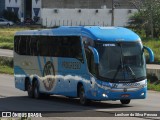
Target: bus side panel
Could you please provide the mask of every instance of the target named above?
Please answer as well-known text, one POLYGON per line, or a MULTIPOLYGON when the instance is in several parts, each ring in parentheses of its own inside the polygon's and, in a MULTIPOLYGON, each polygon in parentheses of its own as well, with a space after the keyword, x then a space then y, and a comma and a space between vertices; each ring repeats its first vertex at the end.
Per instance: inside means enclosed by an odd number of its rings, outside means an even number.
POLYGON ((14 52, 14 69, 15 83, 15 87, 21 90, 25 90, 25 81, 26 77, 32 78, 37 76, 41 77, 41 74, 42 72, 38 65, 38 64, 37 60, 38 62, 37 56, 30 56, 20 55, 14 52))
POLYGON ((25 79, 26 75, 23 69, 17 66, 14 67, 15 79, 15 87, 21 90, 25 90, 25 79))
POLYGON ((89 82, 89 80, 85 77, 87 72, 86 68, 86 64, 81 62, 81 61, 75 58, 59 58, 58 61, 58 71, 61 76, 62 74, 63 82, 63 91, 62 95, 74 97, 77 97, 77 86, 80 81, 84 86, 85 88, 85 84, 89 82))
MULTIPOLYGON (((45 93, 52 94, 57 94, 67 96, 76 96, 76 91, 73 92, 75 93, 70 94, 71 86, 73 87, 71 88, 75 90, 77 81, 75 79, 75 75, 72 74, 74 73, 67 73, 65 72, 70 70, 65 70, 64 67, 62 67, 64 63, 64 60, 65 62, 67 58, 49 57, 40 57, 40 62, 44 72, 46 71, 47 74, 45 76, 41 77, 41 81, 40 79, 41 84, 40 91, 45 93), (47 65, 48 63, 49 67, 46 67, 48 70, 45 69, 45 66, 47 65), (54 73, 52 73, 53 70, 54 73), (75 83, 74 84, 74 85, 71 84, 75 83), (54 82, 53 84, 51 83, 54 82), (49 70, 50 72, 48 72, 49 70)), ((67 63, 65 63, 65 64, 69 64, 67 63)), ((75 62, 75 59, 74 60, 75 62)))
POLYGON ((62 89, 62 79, 60 76, 59 78, 56 76, 59 76, 57 70, 58 70, 57 66, 58 68, 57 61, 58 61, 57 58, 51 57, 39 56, 38 58, 37 56, 38 70, 42 71, 40 72, 42 73, 38 73, 42 75, 38 75, 38 79, 40 84, 40 92, 50 94, 55 94, 59 93, 62 89))

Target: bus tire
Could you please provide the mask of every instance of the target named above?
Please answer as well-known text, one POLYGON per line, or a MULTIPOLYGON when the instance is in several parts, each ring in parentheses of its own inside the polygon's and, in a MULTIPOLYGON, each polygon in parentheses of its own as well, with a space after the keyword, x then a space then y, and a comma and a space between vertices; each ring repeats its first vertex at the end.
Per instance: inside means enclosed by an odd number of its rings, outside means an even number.
POLYGON ((85 96, 85 90, 82 84, 79 88, 79 92, 80 104, 83 105, 88 105, 89 101, 85 96))
POLYGON ((129 99, 125 99, 127 100, 120 100, 121 104, 129 104, 131 100, 129 99))
POLYGON ((28 97, 33 98, 34 96, 33 92, 33 88, 30 82, 28 80, 27 83, 27 89, 28 97))
POLYGON ((40 99, 41 97, 41 93, 39 91, 39 84, 37 80, 35 82, 34 80, 33 86, 34 98, 36 99, 40 99))

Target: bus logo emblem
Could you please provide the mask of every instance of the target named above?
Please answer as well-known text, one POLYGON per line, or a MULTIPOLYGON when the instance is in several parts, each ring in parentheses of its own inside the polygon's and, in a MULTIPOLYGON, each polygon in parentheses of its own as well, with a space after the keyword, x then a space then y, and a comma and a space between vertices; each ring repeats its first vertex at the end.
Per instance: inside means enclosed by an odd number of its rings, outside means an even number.
POLYGON ((44 86, 46 90, 50 91, 53 87, 55 83, 55 74, 54 67, 52 63, 52 62, 49 61, 45 64, 43 72, 43 76, 45 79, 43 81, 44 86))

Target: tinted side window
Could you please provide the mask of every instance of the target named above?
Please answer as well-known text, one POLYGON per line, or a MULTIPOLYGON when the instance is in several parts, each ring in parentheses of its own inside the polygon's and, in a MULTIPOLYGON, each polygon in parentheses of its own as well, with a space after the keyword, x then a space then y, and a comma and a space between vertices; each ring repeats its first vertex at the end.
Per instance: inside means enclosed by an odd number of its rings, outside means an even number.
POLYGON ((26 55, 26 38, 28 37, 24 36, 23 37, 21 36, 19 40, 19 54, 24 55, 26 55))
POLYGON ((48 56, 59 57, 76 58, 82 60, 83 56, 82 58, 82 53, 80 37, 72 36, 41 36, 39 40, 38 39, 39 43, 39 55, 42 56, 48 56))
POLYGON ((66 36, 62 37, 58 37, 56 41, 55 39, 55 43, 57 43, 57 48, 58 46, 57 50, 60 52, 56 55, 59 57, 65 57, 72 58, 76 58, 80 60, 83 60, 82 54, 82 50, 81 45, 80 37, 74 36, 66 36))
POLYGON ((42 56, 63 57, 72 58, 76 58, 82 61, 83 61, 82 51, 80 37, 76 36, 16 36, 14 42, 14 48, 15 52, 16 52, 21 55, 42 56))
POLYGON ((37 36, 31 36, 30 38, 29 47, 31 47, 27 49, 30 49, 30 55, 33 56, 38 56, 39 54, 39 37, 37 36))
POLYGON ((39 55, 42 56, 49 56, 49 50, 48 52, 49 48, 48 50, 49 45, 48 41, 49 43, 49 40, 47 36, 41 36, 38 40, 38 44, 39 48, 38 46, 39 51, 39 55))
POLYGON ((31 45, 30 47, 31 39, 30 41, 31 37, 32 36, 26 36, 26 46, 25 44, 26 48, 26 54, 24 55, 30 55, 31 53, 31 45))
POLYGON ((14 51, 17 53, 21 55, 31 55, 31 53, 30 48, 31 50, 30 45, 30 36, 15 36, 14 41, 14 51))
POLYGON ((14 51, 17 53, 19 53, 19 43, 20 37, 16 36, 14 38, 14 51))
POLYGON ((15 36, 14 41, 14 48, 15 52, 22 55, 26 55, 26 44, 27 40, 26 42, 26 36, 15 36))

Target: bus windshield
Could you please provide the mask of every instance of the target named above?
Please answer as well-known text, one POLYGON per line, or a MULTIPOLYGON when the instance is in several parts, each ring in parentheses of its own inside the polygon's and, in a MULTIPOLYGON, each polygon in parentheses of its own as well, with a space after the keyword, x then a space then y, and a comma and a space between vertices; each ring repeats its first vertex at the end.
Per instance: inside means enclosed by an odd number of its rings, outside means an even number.
POLYGON ((105 80, 109 80, 111 82, 134 82, 142 80, 147 77, 146 76, 145 65, 143 49, 142 45, 138 42, 127 42, 116 43, 100 42, 96 42, 95 44, 95 48, 96 48, 99 54, 99 67, 98 65, 99 77, 100 77, 105 80))

